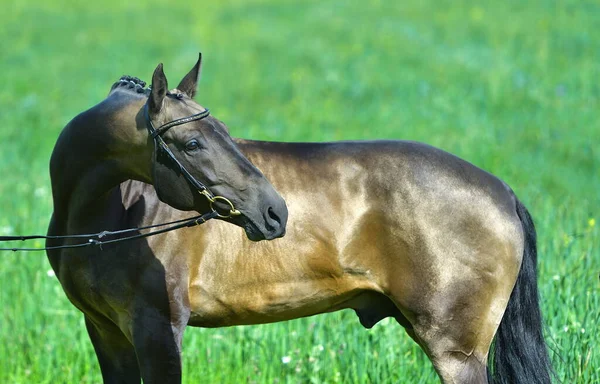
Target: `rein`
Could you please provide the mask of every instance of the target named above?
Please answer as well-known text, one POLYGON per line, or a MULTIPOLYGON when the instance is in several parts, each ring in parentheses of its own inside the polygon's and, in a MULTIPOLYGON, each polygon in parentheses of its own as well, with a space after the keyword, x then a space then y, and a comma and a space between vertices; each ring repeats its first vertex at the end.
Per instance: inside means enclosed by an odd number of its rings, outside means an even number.
POLYGON ((155 151, 161 150, 175 163, 188 182, 202 195, 206 197, 209 202, 210 212, 193 217, 159 224, 113 231, 104 231, 92 234, 60 235, 4 236, 0 236, 0 242, 7 241, 25 241, 35 239, 85 239, 86 242, 40 248, 0 248, 0 251, 40 251, 97 246, 101 249, 105 245, 153 236, 186 227, 191 227, 202 224, 213 218, 228 218, 242 214, 234 206, 232 202, 225 197, 213 194, 203 183, 198 180, 179 162, 163 139, 161 135, 173 127, 206 118, 210 113, 208 109, 193 115, 168 122, 155 129, 150 117, 147 103, 144 108, 148 132, 155 145, 155 151), (156 228, 165 226, 169 227, 141 234, 137 234, 120 238, 104 240, 107 236, 120 235, 136 231, 156 228), (213 205, 218 202, 228 206, 229 211, 222 213, 213 205))
POLYGON ((191 227, 202 224, 209 220, 218 216, 218 212, 213 211, 197 216, 165 223, 113 231, 104 231, 93 234, 85 234, 57 236, 47 235, 17 236, 0 236, 0 241, 25 241, 35 239, 85 239, 86 241, 81 243, 39 248, 0 248, 0 251, 40 251, 60 249, 75 248, 90 246, 98 246, 101 250, 103 245, 127 241, 136 239, 149 237, 186 227, 191 227), (115 239, 102 240, 108 236, 119 235, 131 232, 166 226, 171 224, 172 226, 143 234, 139 234, 115 239))

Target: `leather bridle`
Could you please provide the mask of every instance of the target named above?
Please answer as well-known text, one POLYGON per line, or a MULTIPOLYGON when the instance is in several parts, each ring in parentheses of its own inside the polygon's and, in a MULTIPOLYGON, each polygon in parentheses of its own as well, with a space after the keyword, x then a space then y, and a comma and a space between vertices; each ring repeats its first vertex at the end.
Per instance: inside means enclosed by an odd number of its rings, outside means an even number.
POLYGON ((194 121, 201 120, 209 116, 210 112, 207 108, 196 114, 186 117, 173 120, 164 124, 155 129, 150 116, 147 102, 144 107, 144 112, 147 124, 146 124, 150 137, 154 140, 155 162, 161 150, 177 167, 181 173, 192 186, 209 201, 210 209, 216 213, 219 218, 229 218, 232 216, 236 216, 241 214, 234 206, 230 200, 223 196, 215 195, 201 182, 194 177, 181 163, 175 156, 163 139, 162 135, 172 128, 181 125, 194 121), (225 213, 219 212, 214 205, 217 201, 229 205, 229 212, 225 213))

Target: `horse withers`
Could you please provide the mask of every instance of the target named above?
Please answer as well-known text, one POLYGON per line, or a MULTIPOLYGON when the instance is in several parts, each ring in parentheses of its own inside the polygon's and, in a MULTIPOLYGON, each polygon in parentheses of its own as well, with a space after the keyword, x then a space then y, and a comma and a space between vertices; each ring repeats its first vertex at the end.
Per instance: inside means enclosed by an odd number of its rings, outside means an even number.
POLYGON ((188 217, 190 211, 218 210, 223 218, 200 227, 98 248, 49 251, 49 259, 68 297, 83 313, 105 382, 177 383, 181 381, 181 342, 185 326, 214 327, 275 322, 349 308, 355 310, 362 325, 369 328, 385 317, 393 317, 426 352, 444 383, 549 383, 551 367, 543 338, 537 290, 535 229, 529 213, 507 185, 489 173, 436 148, 415 142, 387 141, 316 143, 281 143, 231 139, 225 126, 193 101, 200 67, 200 60, 174 91, 169 89, 160 65, 154 73, 150 91, 138 79, 127 77, 115 84, 106 100, 71 121, 60 136, 51 160, 54 208, 49 234, 77 233, 142 226, 188 217), (203 187, 222 198, 213 204, 199 191, 203 187))

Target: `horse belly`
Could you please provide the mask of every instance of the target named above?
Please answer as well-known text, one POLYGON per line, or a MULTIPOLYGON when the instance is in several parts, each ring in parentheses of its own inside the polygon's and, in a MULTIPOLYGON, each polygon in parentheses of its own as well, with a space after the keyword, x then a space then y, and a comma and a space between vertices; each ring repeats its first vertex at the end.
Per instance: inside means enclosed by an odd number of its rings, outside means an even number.
POLYGON ((215 327, 269 323, 294 319, 345 308, 344 304, 360 293, 362 289, 357 288, 356 284, 332 278, 328 281, 296 281, 281 283, 259 283, 249 286, 234 286, 223 284, 214 291, 196 286, 195 292, 190 293, 191 316, 189 324, 194 326, 209 327, 215 327))

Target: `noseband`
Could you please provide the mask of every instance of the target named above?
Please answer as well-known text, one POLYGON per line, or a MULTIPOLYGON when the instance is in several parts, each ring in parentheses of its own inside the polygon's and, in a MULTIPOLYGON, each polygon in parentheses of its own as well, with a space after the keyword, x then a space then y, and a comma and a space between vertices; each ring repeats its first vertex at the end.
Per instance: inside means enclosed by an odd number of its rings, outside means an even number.
MULTIPOLYGON (((175 164, 186 179, 200 194, 206 197, 209 202, 211 211, 215 212, 219 218, 228 218, 242 214, 234 206, 232 202, 225 197, 213 194, 203 183, 198 180, 179 162, 161 136, 170 129, 174 127, 194 121, 201 120, 209 116, 210 113, 208 109, 196 114, 186 117, 174 120, 166 123, 155 129, 149 114, 148 104, 145 104, 144 109, 147 124, 146 124, 150 137, 154 140, 155 151, 162 151, 175 164), (219 212, 215 206, 216 201, 229 206, 229 212, 225 213, 219 212)), ((158 153, 155 153, 155 161, 158 153)))

